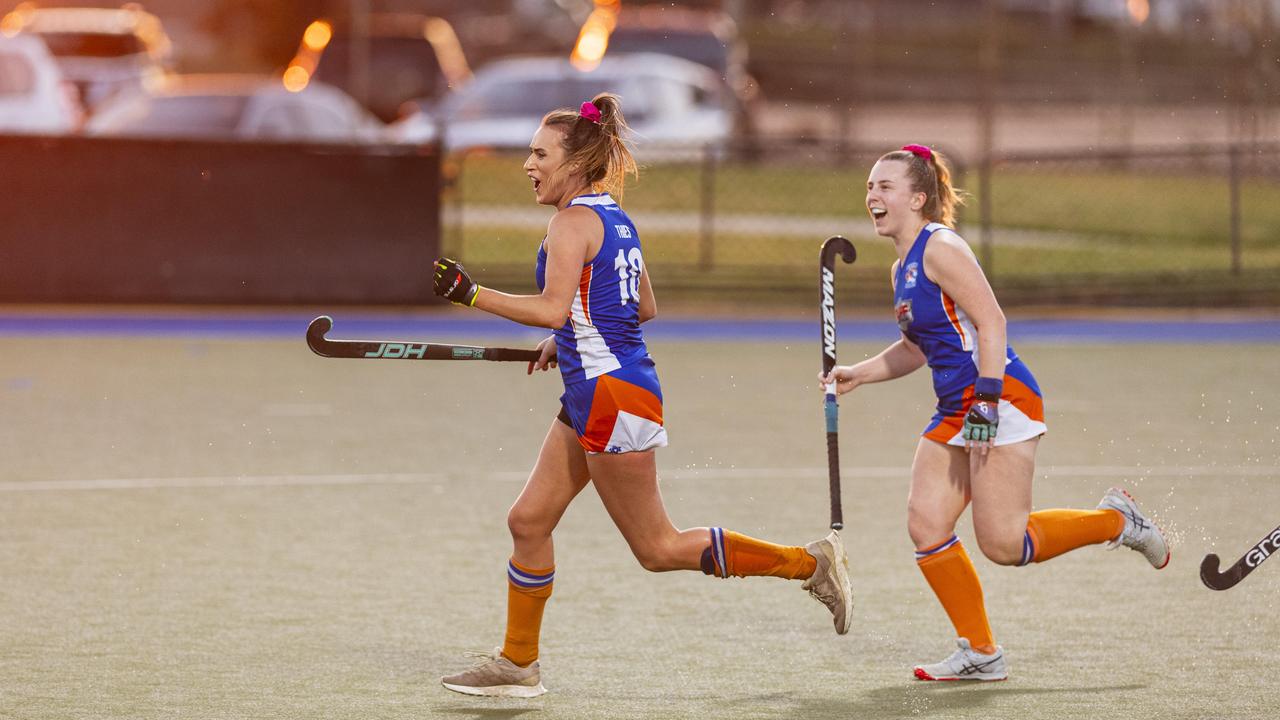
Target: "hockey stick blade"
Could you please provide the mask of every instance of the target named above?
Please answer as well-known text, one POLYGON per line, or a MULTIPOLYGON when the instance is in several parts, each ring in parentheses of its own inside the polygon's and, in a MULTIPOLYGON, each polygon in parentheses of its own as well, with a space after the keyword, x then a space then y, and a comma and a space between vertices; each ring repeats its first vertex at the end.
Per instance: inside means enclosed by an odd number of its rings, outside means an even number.
POLYGON ((333 326, 333 319, 328 316, 319 316, 309 324, 306 335, 308 347, 317 355, 329 358, 434 360, 476 360, 530 362, 538 360, 540 352, 533 350, 412 342, 364 341, 327 339, 326 335, 333 326))
MULTIPOLYGON (((829 374, 836 365, 835 282, 835 260, 837 253, 846 264, 856 261, 856 249, 850 241, 840 236, 832 236, 823 242, 820 253, 820 300, 822 360, 823 375, 829 374)), ((824 400, 829 477, 830 527, 834 530, 843 530, 843 520, 839 460, 838 435, 838 410, 836 389, 833 383, 827 387, 824 400)))
POLYGON ((1277 527, 1224 572, 1219 572, 1221 560, 1217 554, 1205 555, 1200 568, 1200 576, 1203 583, 1212 590, 1228 590, 1240 582, 1270 556, 1280 550, 1280 527, 1277 527))

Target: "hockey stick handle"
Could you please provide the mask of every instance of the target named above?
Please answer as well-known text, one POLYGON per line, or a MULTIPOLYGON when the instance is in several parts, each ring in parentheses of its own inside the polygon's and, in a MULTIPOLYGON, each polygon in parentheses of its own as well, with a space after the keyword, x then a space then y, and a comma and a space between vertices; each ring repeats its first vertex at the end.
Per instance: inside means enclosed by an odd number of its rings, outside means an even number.
POLYGON ((487 347, 489 348, 484 348, 485 360, 504 362, 504 361, 535 362, 540 358, 541 353, 535 350, 487 347))
POLYGON ((827 444, 830 509, 830 527, 835 530, 843 529, 843 522, 840 473, 839 466, 838 430, 832 429, 835 425, 834 419, 837 415, 836 404, 834 397, 829 395, 826 404, 826 410, 828 421, 827 444))
POLYGON ((533 350, 415 342, 332 340, 324 337, 334 323, 329 316, 319 316, 310 323, 307 332, 307 344, 316 355, 333 358, 430 360, 483 360, 505 362, 533 362, 539 360, 540 352, 533 350))

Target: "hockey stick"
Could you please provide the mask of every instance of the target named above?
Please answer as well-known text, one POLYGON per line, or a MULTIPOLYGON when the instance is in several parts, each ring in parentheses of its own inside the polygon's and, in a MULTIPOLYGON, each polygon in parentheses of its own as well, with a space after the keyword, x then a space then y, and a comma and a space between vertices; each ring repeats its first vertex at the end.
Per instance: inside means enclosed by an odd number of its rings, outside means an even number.
POLYGON ((1200 570, 1200 577, 1206 586, 1214 590, 1226 590, 1236 585, 1271 555, 1280 550, 1280 528, 1279 526, 1252 548, 1233 565, 1224 572, 1219 572, 1220 560, 1218 554, 1209 554, 1203 559, 1200 570))
POLYGON ((531 350, 411 342, 360 341, 327 339, 325 335, 333 327, 333 320, 328 316, 319 316, 309 324, 306 335, 309 348, 318 355, 331 358, 362 358, 428 360, 475 360, 532 362, 539 359, 539 351, 531 350))
MULTIPOLYGON (((835 285, 834 271, 836 254, 840 255, 845 263, 853 263, 856 258, 856 249, 850 241, 840 236, 832 236, 823 243, 820 256, 820 273, 822 340, 822 369, 824 376, 830 373, 836 364, 835 285)), ((837 530, 843 529, 838 443, 838 419, 837 384, 833 381, 825 387, 825 411, 829 480, 831 528, 837 530)))

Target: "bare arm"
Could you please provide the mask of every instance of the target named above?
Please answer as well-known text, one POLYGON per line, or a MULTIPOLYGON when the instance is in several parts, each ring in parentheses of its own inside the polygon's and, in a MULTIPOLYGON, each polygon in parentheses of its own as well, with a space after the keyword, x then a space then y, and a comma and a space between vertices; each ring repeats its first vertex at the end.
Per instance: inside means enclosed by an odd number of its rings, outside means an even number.
POLYGON ((483 310, 526 325, 557 329, 564 325, 580 281, 583 264, 591 255, 592 246, 597 250, 603 236, 602 224, 594 212, 584 207, 576 206, 557 213, 550 222, 545 246, 547 253, 545 284, 543 291, 537 295, 514 295, 483 287, 479 290, 474 306, 483 310))
MULTIPOLYGON (((838 366, 833 369, 832 378, 838 381, 837 390, 838 394, 844 394, 863 384, 880 382, 895 379, 915 371, 926 363, 926 358, 918 346, 904 336, 900 340, 891 345, 876 356, 850 366, 838 366)), ((897 262, 896 260, 891 267, 891 284, 896 277, 897 262)), ((824 386, 829 378, 822 378, 824 386)))
POLYGON ((837 366, 832 373, 838 382, 837 390, 839 394, 844 394, 863 384, 874 383, 895 379, 911 373, 923 366, 926 361, 925 356, 915 344, 904 337, 875 356, 850 366, 837 366))
POLYGON ((1006 319, 983 272, 971 250, 961 238, 952 232, 939 231, 925 248, 924 259, 925 272, 968 316, 977 331, 979 377, 1002 379, 1005 371, 1007 340, 1006 319))
POLYGON ((645 267, 642 271, 639 281, 640 296, 638 310, 638 322, 643 323, 656 317, 657 312, 656 303, 656 299, 651 285, 647 267, 645 267))

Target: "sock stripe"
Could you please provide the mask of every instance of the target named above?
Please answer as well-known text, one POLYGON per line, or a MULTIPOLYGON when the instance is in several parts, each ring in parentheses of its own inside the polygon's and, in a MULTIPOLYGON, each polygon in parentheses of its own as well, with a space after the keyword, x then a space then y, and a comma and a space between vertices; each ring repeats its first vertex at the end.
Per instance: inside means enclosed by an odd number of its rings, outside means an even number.
POLYGON ((723 529, 718 527, 712 527, 711 534, 713 554, 717 570, 721 578, 728 578, 728 573, 724 546, 723 529))
POLYGON ((554 570, 545 574, 536 574, 519 569, 514 563, 509 561, 508 568, 508 577, 510 582, 520 587, 529 588, 537 588, 544 587, 551 584, 554 579, 554 570))
POLYGON ((959 542, 958 536, 953 534, 949 539, 931 548, 923 550, 919 550, 915 552, 915 559, 918 561, 946 550, 959 542))
POLYGON ((1024 535, 1023 551, 1021 560, 1018 566, 1024 566, 1030 564, 1034 558, 1035 552, 1034 543, 1029 528, 1024 535))

